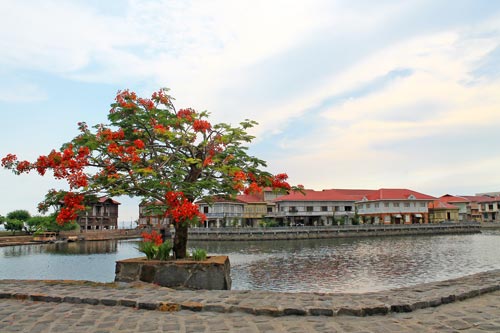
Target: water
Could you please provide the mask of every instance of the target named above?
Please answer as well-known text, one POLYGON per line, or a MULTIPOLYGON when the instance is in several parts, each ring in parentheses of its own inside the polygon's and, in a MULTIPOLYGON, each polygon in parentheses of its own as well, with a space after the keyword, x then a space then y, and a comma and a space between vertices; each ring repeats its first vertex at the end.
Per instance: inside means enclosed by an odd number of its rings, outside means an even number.
MULTIPOLYGON (((500 269, 500 231, 489 231, 481 234, 404 237, 382 237, 374 238, 244 242, 190 242, 189 247, 206 248, 210 254, 224 254, 230 256, 233 290, 266 290, 300 292, 362 292, 375 291, 458 277, 493 269, 500 269)), ((77 279, 107 282, 113 281, 116 260, 142 256, 136 249, 137 241, 104 241, 5 247, 0 249, 0 279, 77 279)))

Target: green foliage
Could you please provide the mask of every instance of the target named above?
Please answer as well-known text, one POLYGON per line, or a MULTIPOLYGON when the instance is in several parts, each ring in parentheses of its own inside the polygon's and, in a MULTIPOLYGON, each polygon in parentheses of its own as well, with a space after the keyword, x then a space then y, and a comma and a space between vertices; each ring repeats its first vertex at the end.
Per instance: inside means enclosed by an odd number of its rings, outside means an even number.
POLYGON ((140 242, 138 247, 138 251, 145 254, 148 260, 150 260, 154 259, 157 255, 158 251, 158 247, 152 242, 140 242))
POLYGON ((5 220, 4 225, 5 229, 11 231, 15 234, 16 231, 22 231, 22 230, 24 226, 24 222, 20 220, 14 219, 6 219, 6 222, 5 220))
POLYGON ((202 261, 206 259, 207 257, 207 255, 206 250, 198 248, 196 249, 194 249, 192 253, 192 258, 196 261, 202 261))
POLYGON ((24 222, 28 220, 31 216, 29 212, 26 210, 14 210, 16 211, 9 212, 6 217, 7 219, 12 220, 19 220, 24 222))
POLYGON ((173 245, 171 241, 169 240, 165 240, 158 248, 158 254, 157 256, 158 260, 168 260, 170 257, 170 253, 173 247, 173 245))
POLYGON ((171 240, 167 240, 160 245, 156 245, 153 241, 144 241, 140 242, 138 248, 139 252, 144 253, 148 260, 167 260, 170 258, 170 254, 173 246, 171 240))

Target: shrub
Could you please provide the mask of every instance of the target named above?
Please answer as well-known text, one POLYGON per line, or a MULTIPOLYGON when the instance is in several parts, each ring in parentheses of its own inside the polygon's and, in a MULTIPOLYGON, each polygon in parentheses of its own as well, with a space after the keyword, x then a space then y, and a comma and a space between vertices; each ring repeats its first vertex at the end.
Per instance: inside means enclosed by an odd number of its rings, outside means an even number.
POLYGON ((206 251, 203 249, 196 249, 192 251, 192 256, 195 261, 202 261, 206 259, 207 255, 206 251))

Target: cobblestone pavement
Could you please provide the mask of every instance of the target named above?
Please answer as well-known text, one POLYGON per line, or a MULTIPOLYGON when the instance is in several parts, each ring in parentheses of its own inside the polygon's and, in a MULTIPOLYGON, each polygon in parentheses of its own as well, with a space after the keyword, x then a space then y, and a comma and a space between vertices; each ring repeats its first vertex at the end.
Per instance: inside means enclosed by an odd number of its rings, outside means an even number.
POLYGON ((0 333, 17 332, 47 333, 58 332, 68 332, 81 333, 85 332, 106 333, 118 332, 122 333, 133 332, 282 332, 491 332, 500 332, 500 290, 465 300, 431 308, 417 310, 411 313, 394 313, 369 317, 339 316, 332 317, 324 316, 258 316, 239 312, 231 313, 199 312, 184 310, 173 312, 150 311, 132 308, 100 305, 38 302, 12 299, 0 299, 0 333))
POLYGON ((0 299, 12 299, 64 303, 102 305, 120 307, 129 307, 147 310, 171 311, 188 310, 199 312, 233 313, 238 312, 256 315, 281 316, 299 315, 320 316, 330 316, 343 315, 360 316, 407 312, 463 300, 480 295, 500 290, 500 269, 451 280, 430 283, 409 287, 385 291, 360 294, 290 293, 285 293, 262 291, 247 291, 187 290, 181 291, 156 286, 152 284, 133 284, 113 283, 107 284, 77 281, 46 281, 0 280, 0 299))
POLYGON ((493 332, 500 332, 500 269, 459 278, 387 291, 361 294, 286 293, 258 291, 182 291, 140 283, 131 284, 113 283, 106 284, 84 281, 54 281, 0 280, 0 333, 15 332, 47 333, 52 332, 263 332, 493 332))

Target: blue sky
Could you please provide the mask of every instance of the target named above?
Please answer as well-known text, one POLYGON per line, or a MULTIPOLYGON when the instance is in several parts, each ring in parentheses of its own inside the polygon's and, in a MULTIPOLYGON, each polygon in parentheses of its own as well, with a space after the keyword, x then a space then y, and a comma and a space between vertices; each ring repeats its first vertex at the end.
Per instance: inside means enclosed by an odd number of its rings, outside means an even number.
MULTIPOLYGON (((258 121, 260 125, 253 131, 257 138, 250 148, 253 154, 268 161, 270 172, 288 172, 291 182, 311 188, 407 188, 437 196, 447 193, 468 194, 500 190, 498 142, 500 115, 500 5, 495 1, 239 1, 0 1, 0 11, 4 14, 0 24, 0 105, 2 120, 0 155, 15 153, 24 159, 34 159, 76 136, 76 122, 83 121, 92 124, 106 122, 106 114, 117 90, 128 88, 146 96, 160 87, 169 87, 179 106, 211 111, 213 121, 236 123, 246 118, 258 121)), ((32 175, 17 177, 1 169, 0 215, 16 209, 27 209, 33 213, 47 189, 64 186, 47 177, 32 175)), ((122 203, 120 221, 137 219, 136 199, 119 198, 122 203)))

